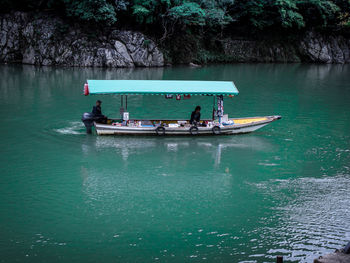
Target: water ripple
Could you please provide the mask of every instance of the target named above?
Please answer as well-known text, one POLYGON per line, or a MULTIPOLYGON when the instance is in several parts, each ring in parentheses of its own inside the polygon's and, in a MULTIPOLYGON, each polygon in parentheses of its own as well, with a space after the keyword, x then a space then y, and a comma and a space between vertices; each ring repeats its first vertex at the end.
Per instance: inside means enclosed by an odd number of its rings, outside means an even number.
POLYGON ((315 258, 322 254, 331 252, 338 248, 342 247, 350 238, 350 219, 350 211, 347 206, 350 202, 350 195, 346 194, 350 188, 350 176, 334 176, 336 177, 318 178, 304 178, 284 180, 272 180, 268 182, 255 185, 260 191, 264 191, 266 195, 270 195, 279 202, 284 205, 275 207, 276 215, 279 219, 279 225, 272 227, 266 226, 258 231, 266 237, 264 244, 268 243, 270 247, 276 247, 276 249, 269 249, 266 253, 266 258, 273 258, 278 254, 284 255, 287 260, 302 262, 310 262, 315 258), (287 194, 293 197, 286 199, 287 194))

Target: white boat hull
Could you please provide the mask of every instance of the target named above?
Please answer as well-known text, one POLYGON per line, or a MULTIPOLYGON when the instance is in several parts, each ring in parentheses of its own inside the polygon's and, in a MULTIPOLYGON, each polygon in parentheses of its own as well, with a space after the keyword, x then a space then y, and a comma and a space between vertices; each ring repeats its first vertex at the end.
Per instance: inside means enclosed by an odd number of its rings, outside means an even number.
POLYGON ((98 135, 156 135, 160 136, 169 135, 174 135, 178 136, 183 135, 190 135, 194 136, 203 135, 232 135, 236 134, 249 133, 259 129, 276 120, 282 118, 279 116, 267 116, 265 117, 259 117, 245 118, 233 119, 235 124, 232 125, 222 126, 220 128, 219 134, 215 134, 213 131, 213 127, 196 127, 199 129, 195 131, 195 134, 191 133, 190 127, 177 127, 179 128, 164 127, 164 130, 160 133, 156 131, 157 127, 139 127, 117 126, 112 125, 108 124, 104 124, 94 123, 95 128, 98 135))

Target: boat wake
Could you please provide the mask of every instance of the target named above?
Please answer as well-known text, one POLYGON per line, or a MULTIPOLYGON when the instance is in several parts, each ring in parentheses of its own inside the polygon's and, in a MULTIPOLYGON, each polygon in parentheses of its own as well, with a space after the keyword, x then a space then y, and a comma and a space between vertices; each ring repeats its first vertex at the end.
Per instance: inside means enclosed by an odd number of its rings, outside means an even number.
POLYGON ((58 128, 60 129, 55 129, 56 132, 61 134, 70 135, 78 135, 85 134, 84 126, 83 123, 79 122, 70 122, 70 125, 68 127, 58 128))

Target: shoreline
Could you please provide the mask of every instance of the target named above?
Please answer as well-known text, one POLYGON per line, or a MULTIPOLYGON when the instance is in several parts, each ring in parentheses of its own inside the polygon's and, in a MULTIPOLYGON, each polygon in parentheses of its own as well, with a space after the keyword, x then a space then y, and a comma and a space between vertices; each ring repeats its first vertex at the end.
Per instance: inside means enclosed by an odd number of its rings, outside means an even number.
POLYGON ((327 254, 323 256, 321 256, 313 261, 315 263, 349 263, 350 261, 350 242, 348 242, 348 243, 345 247, 341 249, 337 249, 335 252, 327 254))

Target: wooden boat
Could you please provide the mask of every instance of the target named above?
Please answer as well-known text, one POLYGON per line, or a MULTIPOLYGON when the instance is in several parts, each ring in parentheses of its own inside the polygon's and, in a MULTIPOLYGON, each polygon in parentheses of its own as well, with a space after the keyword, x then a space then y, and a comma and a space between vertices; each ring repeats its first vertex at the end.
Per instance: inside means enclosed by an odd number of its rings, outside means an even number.
MULTIPOLYGON (((220 135, 227 135, 247 133, 252 132, 265 126, 271 122, 281 118, 280 116, 268 116, 264 117, 257 117, 243 118, 229 119, 233 121, 233 125, 216 125, 204 127, 198 126, 187 125, 176 127, 169 127, 168 124, 186 121, 187 120, 155 120, 151 122, 166 124, 163 126, 159 126, 153 125, 151 128, 148 124, 145 128, 141 125, 131 126, 116 126, 109 124, 94 123, 95 128, 98 135, 160 135, 220 135)), ((141 123, 145 120, 134 120, 136 123, 141 122, 141 123)))
POLYGON ((120 111, 121 115, 121 119, 102 119, 97 116, 93 116, 89 113, 84 113, 82 119, 89 134, 93 125, 98 135, 156 135, 160 136, 171 135, 190 135, 194 136, 203 135, 229 135, 247 133, 252 132, 263 127, 272 122, 282 117, 277 115, 271 116, 240 118, 230 118, 224 114, 223 107, 223 100, 224 96, 228 96, 232 97, 238 95, 238 91, 233 82, 215 81, 162 81, 120 80, 88 80, 84 87, 84 91, 85 95, 94 94, 117 94, 121 96, 121 107, 120 111), (214 100, 214 105, 217 100, 217 109, 213 114, 213 119, 209 119, 203 120, 195 125, 190 124, 189 120, 162 120, 156 119, 152 120, 130 119, 127 110, 127 95, 146 95, 148 94, 154 95, 177 96, 189 96, 196 95, 213 96, 214 100))

